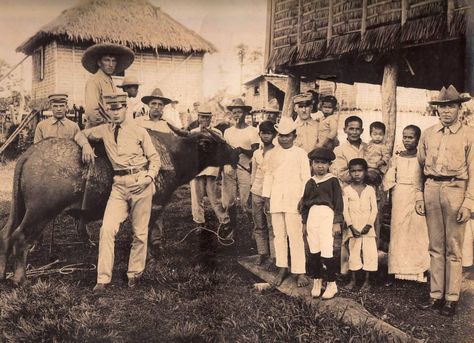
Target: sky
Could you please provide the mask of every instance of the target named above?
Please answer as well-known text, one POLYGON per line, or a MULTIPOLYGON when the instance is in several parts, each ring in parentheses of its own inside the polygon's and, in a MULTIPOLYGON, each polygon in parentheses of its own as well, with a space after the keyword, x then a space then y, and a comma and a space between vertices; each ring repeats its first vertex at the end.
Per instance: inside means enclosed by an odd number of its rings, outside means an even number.
MULTIPOLYGON (((217 90, 227 88, 230 93, 238 94, 240 90, 240 68, 236 52, 236 46, 242 42, 251 48, 264 50, 267 0, 148 0, 187 27, 193 30, 215 45, 218 52, 211 55, 207 54, 204 63, 204 80, 203 91, 205 96, 212 96, 217 90)), ((23 59, 25 55, 15 52, 16 48, 24 41, 36 33, 38 29, 60 15, 62 11, 77 4, 81 0, 0 0, 0 31, 2 35, 0 42, 0 57, 12 66, 23 59)), ((247 66, 244 70, 244 82, 262 71, 262 63, 247 66)), ((29 58, 23 65, 23 75, 26 80, 26 89, 28 89, 31 77, 31 64, 29 58)))

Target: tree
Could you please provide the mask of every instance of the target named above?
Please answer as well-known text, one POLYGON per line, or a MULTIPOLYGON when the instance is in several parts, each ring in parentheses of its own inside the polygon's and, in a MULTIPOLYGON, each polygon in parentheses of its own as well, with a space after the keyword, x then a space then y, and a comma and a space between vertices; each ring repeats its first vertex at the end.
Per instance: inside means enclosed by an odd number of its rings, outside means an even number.
POLYGON ((242 43, 240 43, 240 44, 236 46, 237 54, 238 60, 239 58, 240 68, 240 86, 242 86, 243 82, 243 67, 246 65, 251 64, 255 64, 255 63, 260 61, 263 56, 263 54, 260 47, 251 50, 246 44, 242 43))

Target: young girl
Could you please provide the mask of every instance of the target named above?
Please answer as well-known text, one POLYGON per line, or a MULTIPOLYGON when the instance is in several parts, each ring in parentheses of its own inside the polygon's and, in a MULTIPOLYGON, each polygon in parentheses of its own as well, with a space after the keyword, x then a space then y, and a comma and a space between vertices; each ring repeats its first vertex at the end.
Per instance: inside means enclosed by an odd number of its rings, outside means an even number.
POLYGON ((313 287, 311 293, 313 297, 319 297, 321 292, 322 282, 322 263, 327 267, 327 286, 325 291, 322 296, 323 299, 332 299, 337 292, 336 277, 336 264, 333 255, 333 234, 340 231, 340 225, 343 221, 342 213, 343 207, 342 191, 337 177, 328 172, 331 162, 336 158, 332 150, 325 148, 316 148, 308 154, 310 160, 313 173, 313 177, 306 183, 305 189, 301 203, 301 211, 303 223, 306 227, 308 244, 310 249, 310 253, 308 266, 309 270, 308 273, 314 280, 313 287))
POLYGON ((280 123, 274 126, 278 134, 278 140, 279 146, 269 151, 265 158, 265 171, 262 196, 270 199, 270 210, 274 233, 274 239, 276 262, 278 269, 278 274, 273 283, 279 287, 288 274, 288 240, 290 245, 291 265, 291 273, 295 275, 298 287, 304 287, 308 285, 308 281, 305 276, 306 271, 305 264, 305 253, 303 235, 303 227, 300 215, 298 211, 298 204, 303 194, 306 182, 310 177, 310 169, 306 152, 301 148, 293 145, 296 137, 296 125, 290 117, 283 117, 280 123))
POLYGON ((349 269, 352 273, 352 279, 346 288, 353 289, 356 284, 356 272, 362 269, 365 273, 365 280, 361 290, 368 290, 370 287, 370 273, 378 270, 378 258, 376 242, 376 234, 374 228, 374 224, 377 214, 377 205, 375 189, 371 186, 367 185, 366 180, 368 166, 366 160, 359 158, 355 158, 350 161, 348 166, 351 179, 351 183, 345 187, 343 192, 344 206, 344 216, 348 229, 346 233, 349 238, 349 269))
POLYGON ((392 190, 392 199, 391 231, 388 262, 388 274, 394 274, 396 279, 411 280, 421 282, 427 282, 424 273, 429 268, 430 262, 428 247, 428 238, 426 218, 415 213, 415 178, 421 176, 420 167, 417 158, 417 147, 421 132, 420 127, 409 125, 403 129, 403 144, 405 149, 393 157, 383 181, 384 191, 392 190))

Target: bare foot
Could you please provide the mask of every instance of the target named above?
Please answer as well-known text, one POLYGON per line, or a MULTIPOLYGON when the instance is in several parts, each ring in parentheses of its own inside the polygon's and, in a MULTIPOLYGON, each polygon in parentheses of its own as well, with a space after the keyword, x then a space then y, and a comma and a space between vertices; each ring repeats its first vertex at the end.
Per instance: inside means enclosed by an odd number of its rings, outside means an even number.
POLYGON ((263 265, 266 260, 266 257, 268 256, 264 255, 258 255, 256 262, 257 265, 263 265))
POLYGON ((277 275, 273 281, 272 284, 276 287, 280 286, 285 278, 287 277, 288 273, 288 269, 286 268, 279 268, 278 267, 279 271, 277 275))
POLYGON ((371 286, 369 282, 365 281, 362 286, 360 290, 363 291, 369 291, 371 288, 371 286))
POLYGON ((356 287, 356 282, 353 280, 352 280, 348 283, 350 284, 348 284, 344 287, 349 290, 354 290, 356 287))
POLYGON ((304 274, 297 274, 296 277, 296 282, 298 287, 307 287, 305 286, 309 285, 309 281, 304 274))
POLYGON ((278 269, 277 268, 275 264, 275 260, 272 258, 268 258, 264 265, 264 268, 268 271, 274 272, 278 269))

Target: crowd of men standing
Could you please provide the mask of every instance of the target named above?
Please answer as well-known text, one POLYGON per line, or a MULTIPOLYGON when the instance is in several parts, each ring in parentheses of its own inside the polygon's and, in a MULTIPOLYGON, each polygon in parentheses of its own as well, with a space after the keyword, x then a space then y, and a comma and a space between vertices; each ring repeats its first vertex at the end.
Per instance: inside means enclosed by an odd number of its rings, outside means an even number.
MULTIPOLYGON (((206 193, 220 224, 219 233, 224 239, 234 235, 238 204, 254 223, 252 230, 261 263, 278 269, 275 285, 281 284, 291 271, 300 287, 309 284, 308 276, 313 279, 312 296, 320 297, 325 268, 327 285, 322 299, 330 299, 337 293, 332 237, 342 229, 341 272, 352 271, 350 288, 355 286, 356 272, 365 271, 364 289, 370 287, 370 276, 377 268, 377 214, 383 206, 384 192, 392 188, 393 201, 398 210, 392 213, 392 238, 389 254, 389 272, 401 279, 423 281, 425 272, 430 269, 431 290, 429 298, 419 307, 440 309, 442 314, 454 315, 460 291, 462 250, 465 226, 471 215, 474 205, 474 131, 459 121, 461 103, 468 100, 451 87, 443 88, 432 104, 438 106, 440 123, 424 132, 414 125, 407 126, 403 131, 404 150, 392 157, 385 144, 385 124, 378 122, 370 124, 371 142, 362 142, 363 120, 354 115, 345 120, 344 129, 347 139, 338 138, 337 98, 330 96, 320 97, 318 111, 313 111, 315 98, 313 93, 298 94, 293 100, 296 120, 285 116, 277 123, 265 119, 257 129, 245 121, 252 108, 236 98, 228 108, 232 115, 232 125, 223 131, 214 130, 241 154, 237 166, 225 166, 222 173, 221 199, 218 190, 219 169, 210 167, 202 171, 191 184, 192 211, 193 219, 199 226, 205 223, 203 200, 206 193), (407 196, 403 199, 395 196, 400 188, 407 196), (402 257, 406 251, 415 251, 414 256, 402 257), (288 249, 291 256, 291 269, 288 265, 288 249), (413 235, 419 238, 412 246, 413 235), (399 214, 402 208, 405 212, 402 219, 399 214)), ((196 118, 186 118, 186 126, 175 108, 177 101, 166 97, 158 87, 149 95, 137 99, 139 81, 127 76, 119 87, 125 92, 119 92, 112 82, 112 75, 128 68, 134 60, 133 50, 115 44, 97 44, 86 50, 82 59, 83 66, 93 74, 87 82, 85 90, 86 130, 80 131, 77 125, 65 117, 67 102, 67 94, 52 94, 49 98, 54 117, 39 123, 35 136, 35 143, 47 137, 74 138, 81 147, 84 163, 93 163, 95 154, 89 141, 102 140, 114 170, 114 181, 100 232, 98 274, 94 291, 101 292, 110 283, 114 260, 114 239, 121 223, 131 214, 133 230, 133 240, 128 269, 129 287, 135 287, 145 267, 148 228, 155 178, 160 168, 160 159, 145 129, 173 134, 169 124, 196 132, 210 127, 213 113, 208 105, 195 103, 196 118)))

